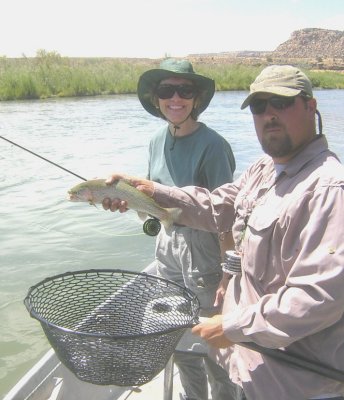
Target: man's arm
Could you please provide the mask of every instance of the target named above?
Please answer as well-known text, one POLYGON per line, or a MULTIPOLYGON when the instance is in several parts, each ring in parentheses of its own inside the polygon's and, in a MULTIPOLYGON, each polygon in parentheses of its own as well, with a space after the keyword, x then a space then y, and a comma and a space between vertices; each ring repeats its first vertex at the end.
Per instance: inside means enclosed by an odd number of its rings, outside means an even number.
MULTIPOLYGON (((237 193, 237 189, 234 184, 226 184, 216 189, 212 192, 204 188, 192 186, 181 188, 167 186, 145 179, 130 176, 122 174, 113 174, 107 179, 106 183, 110 185, 119 179, 125 179, 132 185, 156 201, 163 207, 177 207, 181 209, 181 213, 177 223, 193 228, 211 232, 219 232, 230 231, 234 217, 234 209, 233 204, 237 193), (224 214, 227 218, 222 218, 224 214)), ((125 212, 128 204, 120 199, 106 199, 102 202, 104 209, 114 211, 125 212)))

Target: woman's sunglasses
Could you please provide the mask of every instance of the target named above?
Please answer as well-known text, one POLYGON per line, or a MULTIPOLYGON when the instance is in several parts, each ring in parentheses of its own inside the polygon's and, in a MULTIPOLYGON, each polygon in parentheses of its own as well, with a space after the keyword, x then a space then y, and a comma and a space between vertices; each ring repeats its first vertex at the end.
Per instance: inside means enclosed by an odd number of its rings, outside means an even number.
POLYGON ((176 92, 177 92, 178 96, 183 99, 190 99, 194 98, 197 94, 197 89, 195 86, 191 85, 184 84, 178 85, 166 84, 164 85, 160 85, 156 88, 155 93, 160 99, 169 99, 173 97, 176 92))
POLYGON ((296 96, 292 97, 274 96, 273 97, 266 99, 253 99, 249 106, 252 113, 253 114, 258 115, 264 113, 268 104, 277 110, 282 110, 286 109, 294 104, 296 96))

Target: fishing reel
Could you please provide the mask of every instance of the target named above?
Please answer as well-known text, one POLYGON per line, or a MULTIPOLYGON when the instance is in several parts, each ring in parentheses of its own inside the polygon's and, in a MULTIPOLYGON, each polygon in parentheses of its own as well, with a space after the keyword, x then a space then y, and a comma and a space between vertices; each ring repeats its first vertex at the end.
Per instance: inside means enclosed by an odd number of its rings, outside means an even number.
POLYGON ((161 229, 161 225, 160 221, 156 218, 153 217, 146 220, 143 225, 143 229, 144 233, 150 236, 157 236, 161 229))

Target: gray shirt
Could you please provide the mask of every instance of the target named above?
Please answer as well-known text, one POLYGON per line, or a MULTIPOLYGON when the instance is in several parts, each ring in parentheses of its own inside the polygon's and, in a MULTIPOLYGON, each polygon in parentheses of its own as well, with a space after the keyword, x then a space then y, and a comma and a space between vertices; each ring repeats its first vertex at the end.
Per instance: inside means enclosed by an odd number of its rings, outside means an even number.
POLYGON ((219 134, 202 123, 200 123, 200 127, 192 133, 186 136, 177 137, 173 138, 169 131, 168 127, 164 127, 158 131, 150 143, 149 150, 149 179, 170 186, 176 186, 180 187, 185 186, 192 185, 204 187, 212 190, 226 182, 231 182, 233 179, 233 173, 235 169, 235 160, 229 143, 219 134))

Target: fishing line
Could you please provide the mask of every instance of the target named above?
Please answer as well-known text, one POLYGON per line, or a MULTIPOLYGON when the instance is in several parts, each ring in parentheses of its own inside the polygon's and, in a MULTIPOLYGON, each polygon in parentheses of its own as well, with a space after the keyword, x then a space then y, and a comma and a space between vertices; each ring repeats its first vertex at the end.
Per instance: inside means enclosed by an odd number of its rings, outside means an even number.
POLYGON ((70 170, 65 168, 58 164, 28 149, 8 139, 2 136, 0 136, 0 138, 14 145, 23 150, 28 152, 33 155, 53 165, 73 175, 81 179, 82 180, 87 181, 87 179, 75 173, 70 170))

